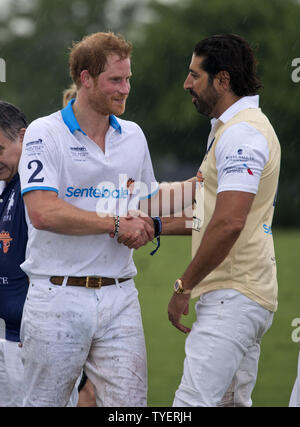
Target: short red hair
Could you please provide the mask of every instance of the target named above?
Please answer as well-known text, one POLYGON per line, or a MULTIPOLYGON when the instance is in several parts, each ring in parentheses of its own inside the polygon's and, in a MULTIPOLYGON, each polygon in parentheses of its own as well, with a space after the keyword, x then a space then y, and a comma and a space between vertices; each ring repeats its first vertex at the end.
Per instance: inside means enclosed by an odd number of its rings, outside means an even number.
POLYGON ((125 59, 131 56, 132 48, 132 44, 124 39, 121 35, 117 35, 111 32, 99 32, 84 37, 80 42, 73 43, 70 54, 69 61, 70 76, 79 89, 81 85, 80 75, 83 70, 88 70, 89 74, 94 78, 104 71, 108 56, 112 54, 116 54, 120 56, 121 59, 125 59))

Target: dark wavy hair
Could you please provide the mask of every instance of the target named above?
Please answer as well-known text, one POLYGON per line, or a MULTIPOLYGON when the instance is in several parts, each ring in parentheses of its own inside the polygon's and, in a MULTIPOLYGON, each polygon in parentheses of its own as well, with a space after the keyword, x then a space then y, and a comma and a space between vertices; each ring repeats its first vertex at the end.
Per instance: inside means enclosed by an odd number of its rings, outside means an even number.
POLYGON ((256 71, 257 62, 252 49, 246 41, 240 36, 233 34, 218 34, 204 39, 197 44, 194 49, 194 55, 203 57, 202 67, 209 75, 211 83, 217 73, 221 71, 227 71, 230 76, 230 85, 233 92, 238 96, 256 95, 258 90, 263 87, 256 71))

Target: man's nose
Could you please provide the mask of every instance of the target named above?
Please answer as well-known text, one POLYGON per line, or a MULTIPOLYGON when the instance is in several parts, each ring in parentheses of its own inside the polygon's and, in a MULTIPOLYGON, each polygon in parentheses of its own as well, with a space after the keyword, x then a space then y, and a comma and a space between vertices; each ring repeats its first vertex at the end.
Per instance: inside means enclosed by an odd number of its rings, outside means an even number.
POLYGON ((125 94, 123 95, 128 95, 130 91, 130 89, 131 87, 129 82, 127 81, 125 81, 121 84, 120 89, 120 93, 125 94))
POLYGON ((190 76, 188 75, 185 81, 184 80, 183 88, 186 90, 188 90, 192 88, 192 84, 190 76))

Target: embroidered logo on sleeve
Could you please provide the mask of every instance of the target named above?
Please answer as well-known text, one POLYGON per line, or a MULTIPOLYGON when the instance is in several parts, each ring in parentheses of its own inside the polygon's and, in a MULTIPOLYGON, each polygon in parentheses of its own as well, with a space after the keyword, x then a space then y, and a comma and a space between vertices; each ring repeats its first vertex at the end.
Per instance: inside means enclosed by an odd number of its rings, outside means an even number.
POLYGON ((244 163, 243 166, 246 168, 249 175, 254 175, 252 171, 248 166, 248 165, 244 163))
POLYGON ((241 148, 237 150, 236 154, 224 157, 227 163, 229 165, 222 170, 227 174, 238 173, 243 173, 247 172, 248 174, 253 176, 254 175, 253 170, 249 167, 248 162, 254 163, 258 163, 254 156, 248 153, 244 153, 246 152, 241 148))
POLYGON ((32 156, 39 155, 44 152, 44 144, 42 139, 40 137, 39 139, 32 141, 26 143, 25 148, 26 153, 28 156, 32 156))

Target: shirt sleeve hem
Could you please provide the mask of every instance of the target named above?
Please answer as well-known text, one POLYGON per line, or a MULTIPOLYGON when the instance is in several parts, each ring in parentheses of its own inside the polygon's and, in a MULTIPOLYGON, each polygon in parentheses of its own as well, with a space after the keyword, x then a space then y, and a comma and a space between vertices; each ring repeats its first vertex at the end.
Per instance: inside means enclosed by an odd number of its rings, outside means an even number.
POLYGON ((226 191, 236 191, 247 192, 255 194, 257 193, 257 189, 253 187, 244 187, 238 186, 240 187, 234 186, 220 186, 217 191, 217 193, 218 193, 226 191))
POLYGON ((29 187, 22 190, 21 193, 23 195, 28 192, 36 190, 53 191, 57 193, 58 195, 58 190, 56 188, 52 187, 45 187, 39 186, 35 186, 33 187, 29 187))

